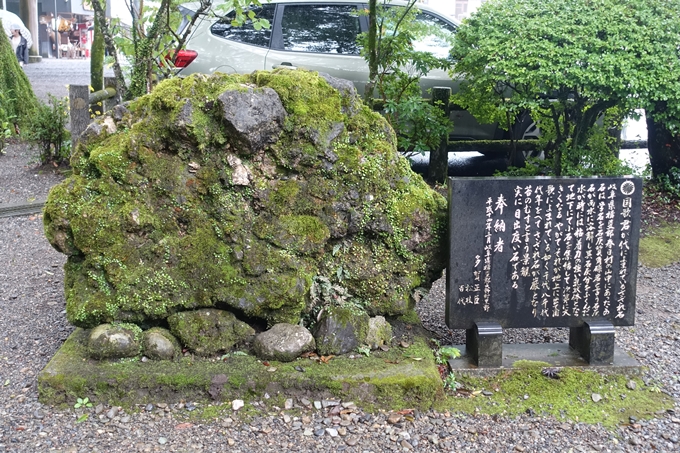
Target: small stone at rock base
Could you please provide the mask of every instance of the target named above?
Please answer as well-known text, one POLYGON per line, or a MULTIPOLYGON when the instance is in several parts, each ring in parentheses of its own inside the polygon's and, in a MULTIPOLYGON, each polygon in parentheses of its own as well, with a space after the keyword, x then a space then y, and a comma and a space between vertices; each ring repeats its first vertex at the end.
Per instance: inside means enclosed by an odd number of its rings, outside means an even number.
POLYGON ((314 434, 316 437, 320 437, 324 435, 325 431, 323 428, 319 428, 319 429, 314 430, 314 434))
POLYGON ((232 401, 232 408, 234 411, 238 411, 240 409, 244 406, 244 401, 242 400, 237 399, 232 401))
POLYGON ((270 329, 257 335, 253 344, 253 350, 258 358, 265 360, 276 360, 285 362, 289 362, 294 360, 305 352, 309 352, 315 350, 316 344, 313 336, 305 327, 286 323, 280 323, 275 325, 270 329))
POLYGON ((338 434, 343 437, 347 435, 347 429, 345 427, 341 427, 339 428, 338 429, 338 434))
POLYGON ((304 432, 303 433, 304 436, 312 436, 314 432, 313 432, 312 428, 305 428, 304 432))
POLYGON ((524 447, 520 445, 516 445, 514 448, 515 450, 519 452, 523 452, 525 451, 525 447, 524 447))
POLYGON ((392 327, 383 316, 377 316, 369 319, 368 331, 365 342, 372 349, 376 349, 388 343, 392 337, 392 327))
POLYGON ((293 408, 293 401, 290 397, 289 399, 286 399, 284 405, 284 409, 289 410, 293 408))
POLYGON ((334 428, 326 428, 325 431, 331 437, 337 437, 338 435, 338 430, 334 428))
POLYGON ((107 412, 106 416, 110 419, 112 419, 117 416, 119 412, 119 408, 117 407, 113 407, 107 412))
POLYGON ((602 397, 601 395, 597 393, 593 393, 591 396, 593 402, 597 403, 597 402, 601 401, 602 397))
POLYGON ((635 381, 631 380, 630 380, 626 383, 626 387, 631 390, 636 390, 637 385, 635 381))
POLYGON ((231 438, 228 438, 227 441, 228 445, 231 446, 235 445, 235 440, 231 438))
POLYGON ((165 437, 161 437, 158 439, 158 443, 162 445, 165 445, 167 443, 167 439, 165 437))
POLYGON ((314 405, 315 409, 319 410, 320 409, 322 408, 322 403, 319 401, 314 401, 314 405))

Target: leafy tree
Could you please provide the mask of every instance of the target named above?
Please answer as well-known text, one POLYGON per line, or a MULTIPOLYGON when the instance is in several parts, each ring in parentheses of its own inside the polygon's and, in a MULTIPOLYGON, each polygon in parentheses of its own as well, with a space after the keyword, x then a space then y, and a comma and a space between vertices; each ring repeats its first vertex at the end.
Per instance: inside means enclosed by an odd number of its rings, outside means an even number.
MULTIPOLYGON (((442 136, 448 133, 450 125, 449 121, 438 107, 423 102, 419 80, 433 69, 449 69, 450 61, 446 58, 440 58, 428 52, 415 50, 413 43, 429 35, 439 35, 442 31, 416 19, 418 11, 415 0, 409 0, 406 6, 389 6, 390 0, 371 0, 369 7, 369 32, 361 35, 362 54, 369 64, 369 82, 364 97, 371 106, 375 93, 381 99, 385 117, 397 133, 399 148, 406 151, 421 152, 438 148, 442 136)), ((452 36, 441 35, 442 39, 451 40, 452 36)))
POLYGON ((649 74, 640 98, 645 109, 648 132, 649 154, 653 177, 675 177, 680 166, 680 19, 680 0, 648 0, 644 14, 640 14, 640 23, 648 31, 646 39, 647 53, 643 55, 644 59, 641 63, 647 65, 649 74))
POLYGON ((508 129, 520 112, 530 111, 541 127, 542 132, 547 131, 546 152, 554 158, 553 168, 555 175, 561 175, 566 167, 571 172, 588 167, 591 154, 612 152, 608 146, 594 147, 593 136, 598 120, 610 109, 616 107, 620 116, 624 116, 640 105, 641 97, 649 94, 645 88, 659 83, 654 79, 660 69, 650 69, 650 65, 669 66, 661 63, 668 55, 659 54, 656 45, 650 47, 650 41, 663 41, 666 37, 652 26, 651 4, 661 4, 662 0, 500 0, 486 3, 461 27, 456 35, 452 56, 456 62, 452 72, 465 80, 455 102, 468 109, 480 120, 489 122, 498 121, 508 129))
POLYGON ((132 18, 132 27, 128 35, 118 27, 114 27, 111 22, 106 20, 103 5, 97 1, 92 2, 96 20, 100 20, 102 32, 108 53, 114 58, 113 68, 116 79, 118 93, 125 99, 135 98, 149 92, 160 73, 166 76, 172 75, 171 56, 183 49, 195 23, 200 17, 233 8, 236 12, 234 24, 239 25, 251 18, 258 26, 269 26, 268 21, 256 19, 254 12, 247 10, 250 5, 260 6, 263 0, 227 0, 220 2, 209 0, 200 0, 197 4, 196 14, 191 17, 188 26, 178 35, 176 31, 181 19, 178 7, 185 0, 162 0, 145 5, 143 0, 131 0, 128 5, 132 18), (122 67, 118 58, 119 52, 125 54, 132 66, 128 86, 122 67))

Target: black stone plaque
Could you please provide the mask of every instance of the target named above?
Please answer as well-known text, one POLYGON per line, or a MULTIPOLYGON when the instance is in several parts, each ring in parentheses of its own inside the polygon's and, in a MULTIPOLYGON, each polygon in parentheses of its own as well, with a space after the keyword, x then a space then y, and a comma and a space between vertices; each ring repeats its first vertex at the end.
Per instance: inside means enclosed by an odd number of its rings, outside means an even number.
POLYGON ((606 320, 617 326, 634 325, 636 283, 642 185, 641 179, 629 177, 605 178, 536 178, 449 178, 449 264, 447 268, 446 324, 451 328, 471 329, 479 322, 494 322, 505 328, 526 327, 582 327, 584 322, 606 320))

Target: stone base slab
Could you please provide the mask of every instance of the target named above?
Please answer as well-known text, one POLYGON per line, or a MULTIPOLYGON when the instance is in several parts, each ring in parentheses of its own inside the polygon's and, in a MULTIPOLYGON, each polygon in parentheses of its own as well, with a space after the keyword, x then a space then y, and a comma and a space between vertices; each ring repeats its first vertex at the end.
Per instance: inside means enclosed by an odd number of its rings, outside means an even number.
POLYGON ((289 363, 261 361, 251 355, 232 354, 211 359, 185 357, 177 361, 142 361, 138 358, 101 361, 90 359, 85 352, 89 330, 76 329, 38 376, 39 399, 44 404, 73 406, 77 398, 87 398, 95 404, 116 405, 127 407, 148 403, 205 402, 227 402, 237 399, 261 399, 266 392, 273 398, 303 397, 312 400, 333 398, 377 408, 407 407, 430 408, 444 396, 441 379, 426 338, 415 339, 408 348, 393 347, 388 351, 372 351, 368 357, 355 352, 353 359, 348 356, 328 358, 328 363, 303 358, 289 363))
POLYGON ((546 362, 555 367, 576 367, 607 374, 642 375, 643 368, 638 361, 616 346, 614 353, 614 361, 612 365, 589 365, 580 355, 566 343, 547 343, 545 344, 502 344, 502 361, 500 367, 491 367, 481 368, 475 365, 472 359, 468 354, 465 345, 453 345, 462 352, 459 358, 450 360, 449 364, 454 373, 463 375, 478 376, 488 376, 497 374, 501 370, 512 369, 515 362, 523 360, 546 362))

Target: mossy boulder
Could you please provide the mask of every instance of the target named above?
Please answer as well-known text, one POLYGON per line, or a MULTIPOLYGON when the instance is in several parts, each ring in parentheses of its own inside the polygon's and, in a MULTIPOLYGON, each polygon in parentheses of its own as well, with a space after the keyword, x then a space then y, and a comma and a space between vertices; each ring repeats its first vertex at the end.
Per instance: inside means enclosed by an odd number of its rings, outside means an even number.
POLYGON ((191 350, 201 356, 208 356, 230 350, 233 346, 246 340, 253 336, 255 332, 249 325, 237 319, 234 314, 227 311, 214 309, 202 309, 193 311, 180 312, 170 316, 167 320, 171 331, 181 342, 191 350))
POLYGON ((294 324, 311 311, 310 288, 315 276, 326 276, 362 303, 371 315, 400 315, 413 308, 412 290, 429 286, 444 269, 446 201, 423 181, 395 149, 395 135, 383 118, 364 106, 349 83, 311 72, 281 70, 272 72, 259 71, 249 75, 196 75, 164 81, 150 94, 117 109, 91 127, 72 154, 73 174, 50 192, 44 211, 45 232, 53 247, 69 256, 65 268, 66 311, 70 323, 87 328, 113 321, 158 325, 175 313, 211 307, 224 308, 271 325, 282 322, 294 324))

